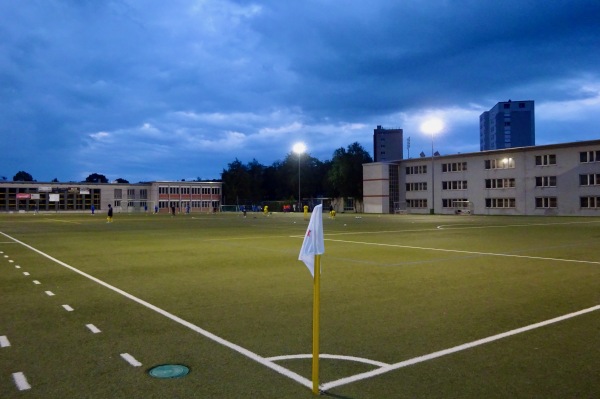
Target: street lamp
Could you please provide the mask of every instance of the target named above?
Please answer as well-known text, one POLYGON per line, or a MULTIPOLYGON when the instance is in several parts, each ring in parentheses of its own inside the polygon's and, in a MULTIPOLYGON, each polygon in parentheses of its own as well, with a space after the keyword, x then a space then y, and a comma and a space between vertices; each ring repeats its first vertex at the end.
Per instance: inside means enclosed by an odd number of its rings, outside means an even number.
POLYGON ((306 147, 304 143, 300 142, 293 145, 293 152, 297 154, 298 156, 298 209, 300 212, 301 204, 301 186, 300 165, 301 155, 306 151, 306 147))
POLYGON ((437 118, 430 118, 422 123, 420 126, 421 131, 426 134, 431 134, 431 194, 432 202, 430 208, 430 213, 433 214, 435 213, 435 189, 434 182, 435 184, 434 175, 434 136, 440 132, 444 128, 444 124, 442 120, 437 118))

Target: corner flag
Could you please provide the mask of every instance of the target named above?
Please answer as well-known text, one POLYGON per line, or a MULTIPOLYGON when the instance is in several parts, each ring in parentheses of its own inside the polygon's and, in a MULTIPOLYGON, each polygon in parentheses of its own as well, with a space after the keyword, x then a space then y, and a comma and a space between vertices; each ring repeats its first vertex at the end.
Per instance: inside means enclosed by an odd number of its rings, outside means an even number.
POLYGON ((300 252, 298 259, 304 262, 314 278, 315 272, 314 274, 315 255, 320 255, 324 253, 324 239, 323 232, 322 209, 322 203, 313 209, 312 213, 305 237, 300 252))
POLYGON ((311 217, 298 259, 304 262, 313 277, 313 340, 312 363, 312 391, 316 396, 319 392, 319 339, 320 309, 320 255, 324 253, 324 242, 322 212, 322 203, 314 208, 311 217))

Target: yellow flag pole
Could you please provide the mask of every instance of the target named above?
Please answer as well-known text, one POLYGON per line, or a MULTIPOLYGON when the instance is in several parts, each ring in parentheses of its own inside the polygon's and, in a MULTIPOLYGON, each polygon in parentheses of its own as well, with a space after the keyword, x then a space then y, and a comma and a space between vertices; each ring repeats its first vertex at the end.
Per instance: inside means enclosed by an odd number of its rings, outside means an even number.
POLYGON ((320 310, 320 255, 315 255, 314 270, 314 279, 313 302, 313 341, 312 364, 312 380, 313 386, 312 390, 313 394, 318 395, 319 393, 319 332, 320 310))

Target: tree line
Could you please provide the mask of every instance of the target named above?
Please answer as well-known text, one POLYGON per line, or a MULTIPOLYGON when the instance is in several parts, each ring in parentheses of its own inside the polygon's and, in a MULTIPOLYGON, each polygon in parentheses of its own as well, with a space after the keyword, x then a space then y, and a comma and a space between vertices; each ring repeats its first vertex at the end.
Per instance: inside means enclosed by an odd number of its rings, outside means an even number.
POLYGON ((335 150, 331 160, 321 161, 307 154, 298 155, 290 152, 282 161, 276 161, 270 166, 262 165, 255 159, 245 164, 235 158, 222 173, 223 191, 223 204, 251 205, 269 201, 289 201, 296 204, 300 200, 307 198, 327 197, 331 198, 350 197, 363 200, 362 164, 372 162, 371 156, 359 143, 355 142, 347 147, 335 150))

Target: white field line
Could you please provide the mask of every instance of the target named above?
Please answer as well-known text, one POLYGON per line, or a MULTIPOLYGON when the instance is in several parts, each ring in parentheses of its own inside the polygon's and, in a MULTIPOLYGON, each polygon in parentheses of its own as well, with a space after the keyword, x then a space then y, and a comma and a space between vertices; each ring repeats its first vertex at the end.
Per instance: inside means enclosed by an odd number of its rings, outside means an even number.
POLYGON ((600 310, 600 304, 592 307, 568 314, 544 321, 485 338, 460 345, 454 347, 404 361, 394 364, 384 366, 378 369, 333 381, 322 385, 320 389, 324 390, 352 383, 361 380, 369 378, 402 368, 444 356, 485 344, 545 326, 595 311, 600 310))
MULTIPOLYGON (((341 355, 325 354, 319 354, 319 359, 329 359, 349 361, 360 363, 368 364, 380 367, 385 367, 390 365, 384 362, 377 361, 365 358, 350 356, 341 355)), ((299 354, 295 355, 286 355, 276 356, 268 358, 268 360, 276 361, 280 361, 300 359, 312 359, 312 354, 299 354)))
POLYGON ((70 306, 66 304, 62 305, 62 307, 66 310, 70 312, 74 311, 74 309, 70 306))
POLYGON ((123 353, 119 355, 131 365, 135 367, 139 367, 142 366, 142 363, 137 360, 131 355, 127 353, 123 353))
POLYGON ((22 267, 19 265, 15 265, 15 268, 19 269, 22 267))
POLYGON ((91 280, 129 299, 174 321, 204 336, 245 356, 287 377, 310 389, 312 388, 312 381, 267 359, 240 346, 224 339, 197 326, 156 306, 105 282, 59 260, 35 248, 4 233, 0 232, 4 236, 62 266, 91 280))
POLYGON ((325 241, 339 242, 344 243, 367 245, 411 249, 444 252, 459 253, 463 254, 488 256, 509 257, 552 261, 591 264, 596 264, 600 265, 600 261, 591 261, 567 259, 543 257, 522 255, 497 253, 459 250, 425 247, 411 246, 396 244, 390 244, 366 242, 362 241, 341 240, 337 239, 325 238, 325 241))
POLYGON ((37 280, 33 280, 33 283, 37 285, 40 285, 41 283, 41 282, 37 280))
POLYGON ((54 296, 55 294, 51 291, 45 291, 45 293, 49 296, 54 296))
POLYGON ((86 326, 92 333, 96 334, 101 332, 101 330, 97 328, 94 324, 86 324, 86 326))
POLYGON ((23 275, 28 276, 31 274, 28 272, 23 272, 23 275))
POLYGON ((31 389, 31 387, 26 378, 23 372, 18 372, 12 374, 14 380, 17 387, 20 391, 31 389))
MULTIPOLYGON (((545 223, 520 224, 504 225, 489 225, 477 226, 455 225, 459 227, 451 227, 454 225, 441 225, 429 228, 413 229, 380 230, 374 231, 362 231, 344 232, 328 233, 324 235, 327 237, 335 236, 356 235, 381 234, 417 232, 426 232, 454 230, 486 229, 491 228, 505 228, 546 226, 561 225, 584 224, 591 224, 600 223, 600 221, 586 221, 584 222, 567 222, 545 223)), ((293 235, 289 237, 300 238, 304 238, 304 235, 293 235)))
POLYGON ((7 337, 8 336, 0 336, 0 348, 9 347, 11 346, 9 341, 7 337))

